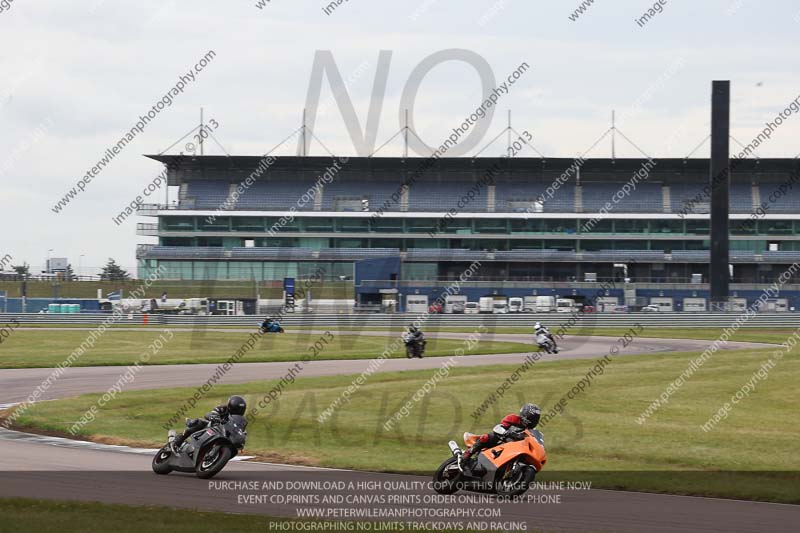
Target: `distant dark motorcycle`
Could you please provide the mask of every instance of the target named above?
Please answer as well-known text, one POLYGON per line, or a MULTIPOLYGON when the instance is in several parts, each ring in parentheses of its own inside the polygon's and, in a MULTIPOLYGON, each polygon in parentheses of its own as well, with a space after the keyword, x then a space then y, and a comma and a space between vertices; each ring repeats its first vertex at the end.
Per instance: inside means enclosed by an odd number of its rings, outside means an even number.
POLYGON ((156 474, 165 475, 173 471, 189 473, 195 473, 200 479, 208 479, 219 473, 231 459, 237 455, 244 447, 247 435, 246 430, 247 421, 243 416, 231 415, 226 422, 218 421, 209 421, 206 427, 190 435, 176 452, 171 451, 171 443, 175 436, 174 431, 170 431, 168 443, 157 452, 152 462, 152 469, 156 474))
POLYGON ((263 322, 260 327, 261 333, 284 333, 285 331, 280 324, 276 322, 269 323, 263 322))
POLYGON ((407 334, 402 337, 406 347, 406 352, 407 358, 422 358, 425 352, 426 341, 423 334, 417 338, 407 334))

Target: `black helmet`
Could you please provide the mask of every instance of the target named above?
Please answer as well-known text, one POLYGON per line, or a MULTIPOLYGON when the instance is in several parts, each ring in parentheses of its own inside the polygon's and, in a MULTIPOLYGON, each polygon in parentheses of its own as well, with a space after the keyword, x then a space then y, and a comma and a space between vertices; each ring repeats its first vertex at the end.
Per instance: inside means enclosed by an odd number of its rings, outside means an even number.
POLYGON ((416 333, 418 330, 418 328, 413 325, 410 325, 408 331, 411 333, 416 333))
POLYGON ((230 415, 235 415, 244 416, 246 409, 246 401, 240 396, 235 395, 230 397, 227 404, 228 410, 230 415))
POLYGON ((541 414, 540 408, 536 404, 528 403, 521 407, 519 415, 524 425, 528 429, 533 429, 538 425, 541 414))

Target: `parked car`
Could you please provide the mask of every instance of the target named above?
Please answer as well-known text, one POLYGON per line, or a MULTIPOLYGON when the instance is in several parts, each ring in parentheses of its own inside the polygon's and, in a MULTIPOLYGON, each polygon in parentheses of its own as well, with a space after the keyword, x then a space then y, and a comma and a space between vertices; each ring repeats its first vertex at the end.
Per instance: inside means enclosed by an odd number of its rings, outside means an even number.
POLYGON ((444 313, 444 309, 441 303, 434 303, 429 306, 429 313, 434 314, 440 314, 444 313))
POLYGON ((479 314, 480 310, 479 309, 479 304, 476 302, 467 302, 465 305, 464 309, 464 313, 467 314, 479 314))
POLYGON ((660 310, 659 306, 657 305, 647 305, 642 308, 642 312, 659 312, 660 310))
POLYGON ((452 305, 452 313, 457 314, 455 313, 462 314, 460 313, 465 313, 465 308, 466 304, 463 302, 454 302, 452 305))

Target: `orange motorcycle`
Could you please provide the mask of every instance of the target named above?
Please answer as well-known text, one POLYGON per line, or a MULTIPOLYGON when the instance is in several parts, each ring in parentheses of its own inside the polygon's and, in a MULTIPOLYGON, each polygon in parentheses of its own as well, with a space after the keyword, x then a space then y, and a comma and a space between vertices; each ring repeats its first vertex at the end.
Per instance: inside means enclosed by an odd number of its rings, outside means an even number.
MULTIPOLYGON (((528 490, 536 475, 543 467, 546 462, 546 456, 543 433, 533 428, 513 435, 506 433, 508 437, 495 447, 484 450, 468 463, 463 460, 463 452, 455 441, 450 441, 449 446, 453 456, 442 463, 433 476, 434 490, 440 494, 452 494, 462 489, 480 492, 490 492, 505 496, 517 496, 528 490)), ((464 441, 467 447, 473 446, 480 436, 470 433, 464 433, 464 441)))

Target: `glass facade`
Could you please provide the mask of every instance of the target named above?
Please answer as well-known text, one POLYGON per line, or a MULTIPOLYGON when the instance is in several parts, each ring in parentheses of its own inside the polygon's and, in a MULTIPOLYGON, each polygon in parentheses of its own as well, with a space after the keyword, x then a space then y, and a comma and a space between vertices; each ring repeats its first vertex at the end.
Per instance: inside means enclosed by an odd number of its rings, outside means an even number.
POLYGON ((287 277, 303 278, 311 276, 320 269, 324 272, 327 278, 335 280, 341 277, 353 278, 353 262, 345 262, 253 261, 201 261, 179 260, 160 260, 148 259, 139 261, 139 277, 146 277, 159 268, 163 269, 162 279, 198 280, 235 280, 280 281, 287 277))
MULTIPOLYGON (((214 219, 197 216, 162 216, 159 222, 160 232, 173 232, 180 235, 160 237, 159 245, 171 247, 205 247, 229 249, 251 246, 262 248, 301 248, 307 250, 392 248, 404 252, 414 249, 456 249, 478 251, 551 250, 568 253, 621 251, 642 252, 708 251, 709 220, 650 218, 628 218, 595 220, 565 217, 549 218, 533 215, 529 219, 491 218, 448 219, 429 217, 353 217, 331 216, 313 217, 297 214, 293 220, 254 216, 227 216, 214 219)), ((277 260, 202 260, 188 259, 160 260, 149 259, 140 261, 140 275, 145 276, 160 266, 165 268, 165 279, 280 281, 285 277, 304 277, 322 266, 333 279, 354 277, 354 259, 344 257, 338 261, 316 261, 305 252, 295 257, 276 256, 277 260)), ((800 221, 785 219, 731 221, 731 251, 762 254, 777 242, 779 251, 800 251, 800 221), (772 242, 770 236, 781 240, 772 242)), ((410 280, 433 280, 447 268, 448 262, 420 262, 406 261, 403 276, 410 280)), ((539 276, 570 279, 576 275, 576 263, 548 262, 530 266, 539 276)), ((507 263, 507 272, 526 272, 525 264, 507 263)), ((602 271, 604 267, 582 263, 578 268, 602 271)))
MULTIPOLYGON (((504 218, 449 219, 439 218, 426 218, 314 217, 296 216, 293 221, 282 220, 272 217, 219 217, 212 221, 202 217, 167 216, 160 219, 160 230, 171 232, 241 232, 262 233, 271 230, 276 233, 430 233, 438 235, 535 234, 562 235, 650 235, 654 236, 679 235, 707 235, 710 228, 709 220, 667 219, 662 218, 642 219, 637 218, 617 219, 592 219, 548 218, 510 219, 504 218)), ((731 232, 735 235, 800 235, 800 221, 787 218, 782 220, 731 220, 731 232)))

